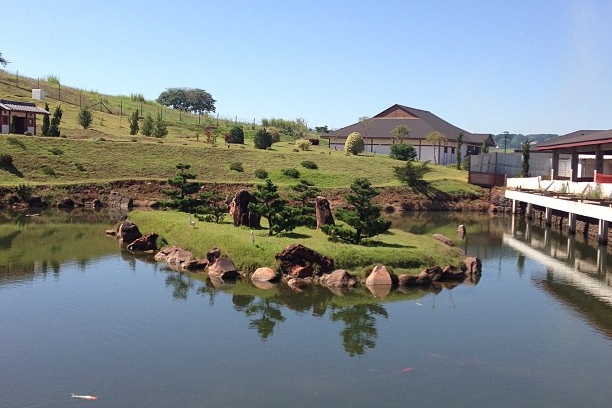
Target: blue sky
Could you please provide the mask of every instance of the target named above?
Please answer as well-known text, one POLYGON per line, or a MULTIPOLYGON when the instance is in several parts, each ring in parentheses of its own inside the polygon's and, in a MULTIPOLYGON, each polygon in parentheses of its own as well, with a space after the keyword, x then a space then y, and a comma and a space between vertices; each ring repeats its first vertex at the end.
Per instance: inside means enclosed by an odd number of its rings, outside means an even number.
POLYGON ((3 36, 0 52, 12 63, 4 69, 33 78, 56 75, 63 84, 107 94, 141 94, 152 100, 168 87, 204 88, 215 98, 218 115, 258 121, 263 118, 306 119, 310 127, 327 125, 331 129, 346 126, 365 116, 373 116, 396 103, 427 110, 465 130, 476 133, 567 133, 581 129, 611 129, 612 123, 610 100, 612 89, 612 1, 602 0, 480 0, 408 0, 352 1, 344 0, 176 1, 86 1, 58 0, 32 2, 26 7, 16 1, 3 3, 1 15, 3 36))

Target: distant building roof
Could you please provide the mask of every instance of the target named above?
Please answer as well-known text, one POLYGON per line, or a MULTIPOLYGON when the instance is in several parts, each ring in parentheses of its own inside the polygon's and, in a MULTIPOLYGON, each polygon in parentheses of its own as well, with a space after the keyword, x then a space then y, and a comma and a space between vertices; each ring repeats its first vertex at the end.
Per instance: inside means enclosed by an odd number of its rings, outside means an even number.
POLYGON ((369 122, 369 127, 359 122, 322 135, 323 138, 338 137, 345 137, 354 132, 359 132, 363 136, 369 138, 391 138, 391 131, 399 126, 404 126, 410 130, 410 133, 406 136, 405 140, 424 140, 432 132, 437 131, 442 133, 447 137, 449 141, 455 141, 459 134, 463 132, 463 142, 469 144, 475 144, 479 145, 486 140, 489 145, 494 146, 493 138, 488 134, 475 134, 468 132, 449 123, 428 111, 413 108, 396 104, 372 117, 369 122))
POLYGON ((538 143, 535 150, 550 150, 561 149, 584 146, 600 145, 601 144, 612 143, 612 130, 579 130, 574 132, 554 138, 538 143))
POLYGON ((0 99, 0 107, 6 110, 12 111, 25 112, 37 113, 44 114, 49 114, 49 112, 43 109, 36 106, 35 103, 28 102, 12 101, 8 100, 0 99))

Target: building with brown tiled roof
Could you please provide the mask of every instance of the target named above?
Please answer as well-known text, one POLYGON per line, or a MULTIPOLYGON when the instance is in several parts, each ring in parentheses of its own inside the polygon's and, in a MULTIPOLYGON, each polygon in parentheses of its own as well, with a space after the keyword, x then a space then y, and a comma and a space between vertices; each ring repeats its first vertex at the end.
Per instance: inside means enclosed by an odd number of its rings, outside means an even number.
POLYGON ((13 123, 15 127, 13 134, 22 134, 28 132, 35 136, 36 133, 36 114, 49 114, 49 112, 41 108, 37 107, 34 103, 26 102, 22 102, 0 99, 0 133, 5 134, 10 132, 11 123, 13 123))
POLYGON ((330 149, 342 150, 349 134, 357 132, 363 136, 367 153, 390 154, 392 144, 398 143, 390 133, 398 126, 404 126, 411 132, 404 138, 403 142, 413 145, 417 153, 417 159, 423 161, 429 160, 434 163, 443 165, 455 163, 456 157, 457 136, 463 132, 463 141, 461 157, 480 153, 483 142, 490 146, 496 146, 490 134, 476 134, 468 132, 449 123, 428 111, 408 107, 396 104, 367 120, 358 122, 323 135, 320 137, 329 140, 330 149), (427 136, 433 132, 440 132, 447 138, 446 142, 434 147, 427 140, 427 136))

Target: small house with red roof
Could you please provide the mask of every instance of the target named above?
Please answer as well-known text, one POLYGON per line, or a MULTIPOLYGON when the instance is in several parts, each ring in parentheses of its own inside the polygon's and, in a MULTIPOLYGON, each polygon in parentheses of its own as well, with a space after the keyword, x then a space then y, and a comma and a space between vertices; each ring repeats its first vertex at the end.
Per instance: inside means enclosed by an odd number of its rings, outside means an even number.
POLYGON ((22 134, 28 132, 33 135, 36 135, 36 114, 49 114, 49 112, 44 109, 37 107, 34 103, 15 101, 0 99, 0 133, 5 134, 9 133, 22 134), (11 125, 15 126, 12 133, 11 131, 11 125))

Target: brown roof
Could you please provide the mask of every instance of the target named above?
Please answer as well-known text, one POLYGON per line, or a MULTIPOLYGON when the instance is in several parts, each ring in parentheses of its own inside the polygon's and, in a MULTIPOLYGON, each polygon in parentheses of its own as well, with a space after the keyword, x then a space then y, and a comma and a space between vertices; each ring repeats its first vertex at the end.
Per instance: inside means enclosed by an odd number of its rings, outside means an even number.
POLYGON ((536 150, 550 150, 568 148, 584 146, 605 144, 612 143, 612 130, 580 130, 541 142, 536 145, 536 150))
POLYGON ((34 103, 28 102, 23 102, 0 99, 0 107, 6 110, 12 111, 25 112, 37 113, 44 114, 49 114, 49 112, 41 108, 37 107, 34 103))
POLYGON ((371 118, 371 124, 367 129, 359 122, 353 124, 320 136, 324 138, 337 137, 345 137, 354 132, 359 132, 363 137, 372 138, 392 138, 391 131, 398 126, 406 126, 410 131, 409 135, 404 139, 408 140, 424 140, 432 132, 437 131, 442 133, 447 137, 449 141, 455 141, 460 132, 464 134, 463 142, 467 144, 480 145, 485 139, 489 144, 493 143, 493 139, 487 134, 473 134, 455 126, 428 111, 413 108, 396 104, 378 114, 371 118))

